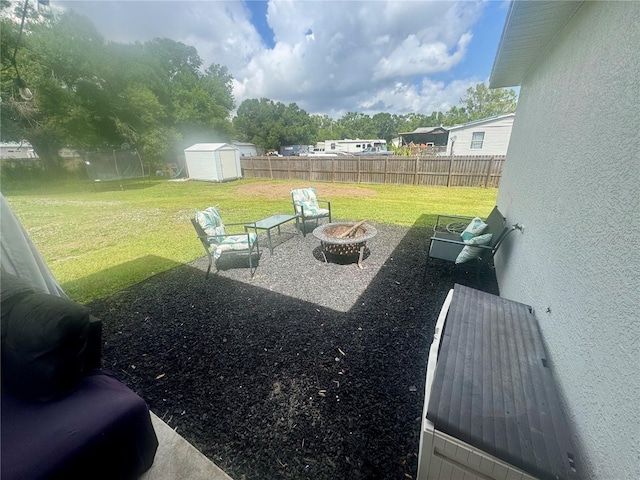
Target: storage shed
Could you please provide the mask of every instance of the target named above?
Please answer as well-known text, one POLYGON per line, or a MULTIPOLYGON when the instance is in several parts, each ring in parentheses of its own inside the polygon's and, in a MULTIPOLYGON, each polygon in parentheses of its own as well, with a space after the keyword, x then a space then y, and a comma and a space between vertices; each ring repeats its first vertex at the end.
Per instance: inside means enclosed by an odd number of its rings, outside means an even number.
POLYGON ((192 180, 197 180, 219 182, 237 179, 242 177, 240 158, 240 151, 232 145, 225 143, 199 143, 191 146, 184 150, 186 163, 189 176, 192 180))
POLYGON ((240 142, 234 141, 230 143, 235 147, 239 149, 241 158, 245 156, 250 157, 258 156, 257 148, 253 143, 245 142, 240 142))

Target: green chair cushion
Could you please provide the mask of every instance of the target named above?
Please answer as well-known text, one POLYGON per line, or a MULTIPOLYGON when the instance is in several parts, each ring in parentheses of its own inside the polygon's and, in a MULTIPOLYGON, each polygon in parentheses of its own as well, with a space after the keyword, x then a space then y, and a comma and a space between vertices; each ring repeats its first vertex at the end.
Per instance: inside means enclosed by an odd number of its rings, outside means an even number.
POLYGON ((475 245, 490 245, 492 238, 493 234, 486 234, 477 236, 465 241, 466 245, 462 250, 454 262, 457 264, 463 263, 471 260, 479 258, 481 254, 483 249, 472 246, 475 245))

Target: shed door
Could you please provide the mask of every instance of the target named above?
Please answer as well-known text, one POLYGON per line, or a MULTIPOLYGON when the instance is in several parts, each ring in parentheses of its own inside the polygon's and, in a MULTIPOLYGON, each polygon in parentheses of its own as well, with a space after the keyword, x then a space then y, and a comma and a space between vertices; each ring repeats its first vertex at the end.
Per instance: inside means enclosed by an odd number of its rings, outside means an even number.
POLYGON ((237 172, 236 155, 235 150, 220 150, 219 153, 220 163, 222 171, 222 179, 233 178, 238 178, 240 175, 238 171, 237 172))

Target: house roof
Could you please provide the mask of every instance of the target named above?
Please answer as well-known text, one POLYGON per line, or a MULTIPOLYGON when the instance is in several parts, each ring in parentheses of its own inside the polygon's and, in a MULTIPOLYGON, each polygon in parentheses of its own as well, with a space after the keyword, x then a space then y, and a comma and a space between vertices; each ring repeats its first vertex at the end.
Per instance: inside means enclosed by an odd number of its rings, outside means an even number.
POLYGON ((450 127, 445 127, 450 131, 468 127, 481 124, 488 123, 510 117, 515 117, 515 113, 505 114, 497 115, 476 120, 472 121, 462 124, 455 125, 450 127))
POLYGON ((490 88, 519 86, 531 68, 544 54, 553 43, 557 35, 575 14, 584 1, 531 1, 515 0, 511 3, 490 77, 490 88))
POLYGON ((185 151, 213 151, 218 150, 224 147, 235 148, 234 146, 226 143, 199 143, 191 146, 185 149, 185 151))
POLYGON ((446 127, 439 126, 437 127, 419 127, 414 130, 415 131, 409 132, 402 132, 398 134, 400 135, 404 135, 420 133, 422 134, 433 133, 442 133, 446 132, 446 127))

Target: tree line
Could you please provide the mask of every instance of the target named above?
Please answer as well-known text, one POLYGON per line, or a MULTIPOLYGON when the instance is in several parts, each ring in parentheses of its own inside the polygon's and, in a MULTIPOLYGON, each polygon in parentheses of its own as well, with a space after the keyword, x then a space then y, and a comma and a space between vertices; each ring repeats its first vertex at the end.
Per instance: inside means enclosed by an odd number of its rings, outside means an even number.
POLYGON ((1 62, 0 87, 0 134, 2 141, 28 140, 47 165, 59 162, 58 151, 65 147, 81 150, 114 149, 126 144, 139 150, 147 163, 158 165, 173 161, 189 145, 199 142, 249 141, 266 150, 289 144, 312 144, 327 139, 352 138, 383 138, 389 141, 401 132, 409 132, 421 127, 457 124, 493 115, 514 112, 517 101, 515 91, 500 89, 490 90, 483 82, 468 90, 460 105, 445 112, 397 114, 379 113, 372 116, 352 111, 338 119, 308 113, 295 103, 285 104, 265 98, 244 100, 233 115, 236 105, 232 90, 233 78, 226 67, 218 64, 204 65, 195 48, 166 38, 127 44, 106 41, 88 18, 70 10, 52 17, 45 17, 29 5, 22 24, 23 6, 0 0, 1 14, 0 36, 1 62))

